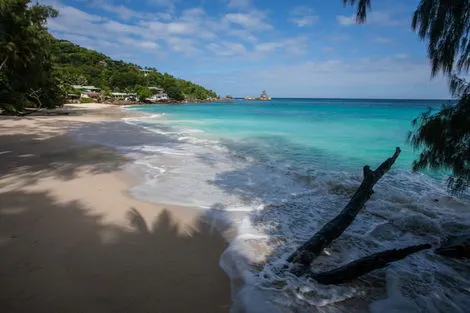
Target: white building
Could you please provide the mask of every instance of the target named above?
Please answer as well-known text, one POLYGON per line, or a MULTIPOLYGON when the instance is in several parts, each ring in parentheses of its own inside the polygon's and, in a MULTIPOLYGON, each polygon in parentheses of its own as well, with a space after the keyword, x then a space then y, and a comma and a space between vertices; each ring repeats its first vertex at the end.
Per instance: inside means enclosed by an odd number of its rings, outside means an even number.
POLYGON ((136 101, 137 98, 137 94, 135 93, 127 93, 117 92, 113 92, 112 94, 111 92, 111 96, 115 98, 119 98, 124 100, 127 101, 136 101))
POLYGON ((83 92, 100 92, 101 89, 97 87, 93 86, 76 85, 72 85, 72 88, 79 90, 83 92))
POLYGON ((149 73, 153 72, 151 71, 153 70, 144 69, 140 69, 140 71, 144 73, 144 77, 147 77, 149 73))
POLYGON ((163 88, 157 87, 148 87, 148 89, 155 93, 152 97, 145 99, 148 101, 155 102, 160 101, 164 101, 169 100, 169 98, 167 94, 165 92, 163 88))
POLYGON ((148 101, 154 102, 161 101, 169 100, 169 98, 167 94, 165 93, 161 93, 163 94, 156 94, 151 97, 146 99, 148 101))
POLYGON ((81 98, 98 98, 100 94, 99 93, 101 89, 97 87, 93 86, 76 85, 72 85, 73 88, 81 92, 80 97, 81 98))

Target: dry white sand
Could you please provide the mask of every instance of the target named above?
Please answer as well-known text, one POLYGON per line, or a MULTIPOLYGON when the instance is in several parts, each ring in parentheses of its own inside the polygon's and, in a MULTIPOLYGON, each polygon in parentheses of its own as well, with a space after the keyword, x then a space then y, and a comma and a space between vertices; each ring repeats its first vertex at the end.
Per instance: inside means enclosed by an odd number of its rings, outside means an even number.
POLYGON ((116 107, 116 105, 100 103, 73 103, 69 104, 65 104, 64 107, 64 108, 73 109, 88 109, 90 110, 103 109, 107 108, 116 107))

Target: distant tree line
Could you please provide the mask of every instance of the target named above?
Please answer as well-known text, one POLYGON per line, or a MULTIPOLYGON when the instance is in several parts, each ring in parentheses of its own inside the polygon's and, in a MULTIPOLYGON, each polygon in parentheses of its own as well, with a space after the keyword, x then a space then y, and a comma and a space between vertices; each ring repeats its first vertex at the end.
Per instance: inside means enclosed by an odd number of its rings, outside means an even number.
POLYGON ((149 91, 145 87, 160 87, 164 89, 171 99, 178 100, 190 99, 203 100, 217 96, 216 93, 203 87, 188 81, 176 78, 168 73, 160 73, 156 68, 143 68, 137 65, 120 61, 116 61, 101 53, 81 47, 65 40, 54 40, 51 49, 55 76, 70 85, 93 85, 104 90, 126 92, 137 92, 143 95, 148 95, 149 91))
POLYGON ((52 7, 38 4, 31 5, 29 0, 0 0, 0 107, 4 112, 19 113, 23 111, 24 107, 43 107, 52 108, 63 104, 67 93, 73 92, 72 85, 94 85, 101 88, 106 94, 112 91, 131 92, 137 92, 142 95, 149 95, 148 86, 158 86, 165 89, 170 98, 177 100, 191 99, 204 100, 211 97, 217 97, 216 93, 203 87, 158 71, 153 68, 142 68, 134 64, 113 60, 105 55, 92 50, 86 49, 67 41, 55 39, 47 30, 46 23, 48 19, 56 17, 59 12, 52 7))

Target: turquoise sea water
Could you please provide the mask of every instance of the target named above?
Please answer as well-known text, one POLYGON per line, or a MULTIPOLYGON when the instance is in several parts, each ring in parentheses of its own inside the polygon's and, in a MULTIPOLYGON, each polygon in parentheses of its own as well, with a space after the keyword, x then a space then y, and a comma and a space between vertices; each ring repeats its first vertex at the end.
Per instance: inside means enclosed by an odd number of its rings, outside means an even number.
MULTIPOLYGON (((281 270, 288 255, 342 209, 361 182, 362 166, 367 164, 374 168, 394 152, 395 147, 400 146, 403 151, 393 169, 376 185, 373 196, 348 230, 312 264, 315 272, 330 270, 375 252, 423 243, 439 244, 449 235, 456 235, 470 227, 470 207, 467 200, 457 199, 447 196, 445 188, 445 176, 410 172, 411 164, 416 155, 406 143, 412 120, 425 111, 439 108, 446 101, 428 100, 275 99, 268 102, 234 100, 229 103, 205 103, 201 104, 137 106, 128 109, 148 114, 143 116, 125 119, 125 123, 101 135, 102 140, 119 148, 135 160, 129 170, 141 173, 142 181, 131 190, 133 196, 147 201, 188 205, 205 210, 207 217, 223 221, 216 224, 224 230, 229 224, 236 229, 235 235, 226 235, 230 245, 221 257, 220 264, 233 281, 233 312, 465 312, 470 305, 470 266, 464 262, 444 260, 427 251, 411 256, 384 269, 376 271, 350 283, 338 286, 324 286, 308 279, 293 277, 281 270)), ((84 139, 97 137, 96 133, 82 133, 84 139)))
POLYGON ((393 151, 398 145, 404 150, 396 165, 402 168, 409 168, 415 155, 406 143, 407 134, 412 129, 411 121, 430 108, 436 109, 449 101, 441 100, 375 100, 359 99, 355 100, 333 99, 275 99, 271 101, 248 101, 236 100, 229 103, 210 103, 179 105, 151 106, 140 106, 136 109, 142 112, 167 114, 166 118, 172 121, 172 125, 184 127, 193 127, 203 131, 206 138, 210 138, 241 142, 249 146, 245 152, 251 155, 293 162, 308 165, 334 167, 344 169, 381 161, 393 151))

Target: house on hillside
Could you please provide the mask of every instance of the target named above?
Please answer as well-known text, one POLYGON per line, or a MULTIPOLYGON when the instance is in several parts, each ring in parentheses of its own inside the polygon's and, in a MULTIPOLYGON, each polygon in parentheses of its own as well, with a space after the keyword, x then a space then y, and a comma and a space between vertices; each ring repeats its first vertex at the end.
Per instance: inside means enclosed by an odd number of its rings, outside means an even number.
POLYGON ((137 94, 135 93, 127 93, 117 92, 113 92, 112 94, 111 92, 111 97, 115 99, 127 101, 137 101, 137 94))
POLYGON ((142 71, 144 75, 144 77, 147 77, 150 72, 151 74, 152 70, 146 69, 140 69, 141 73, 142 71))
POLYGON ((73 88, 82 92, 100 92, 101 89, 97 87, 93 86, 76 85, 72 85, 72 89, 73 88))
POLYGON ((101 93, 97 92, 88 92, 86 93, 82 93, 80 98, 88 98, 93 99, 97 101, 101 98, 101 93))
POLYGON ((80 98, 81 98, 81 94, 72 93, 68 93, 70 94, 67 94, 67 102, 71 103, 74 102, 79 102, 80 98))
POLYGON ((167 94, 165 92, 163 88, 159 87, 148 87, 148 89, 152 91, 155 94, 151 97, 146 99, 148 101, 154 102, 170 100, 167 94))
POLYGON ((101 89, 97 87, 93 86, 77 85, 72 85, 73 89, 80 91, 80 98, 87 98, 98 99, 101 95, 100 93, 101 89))

